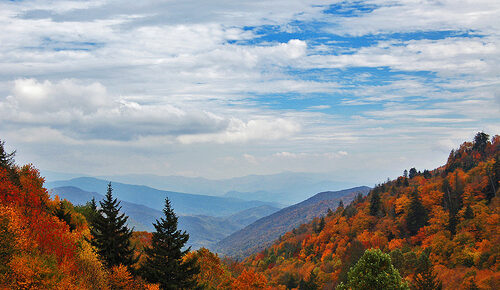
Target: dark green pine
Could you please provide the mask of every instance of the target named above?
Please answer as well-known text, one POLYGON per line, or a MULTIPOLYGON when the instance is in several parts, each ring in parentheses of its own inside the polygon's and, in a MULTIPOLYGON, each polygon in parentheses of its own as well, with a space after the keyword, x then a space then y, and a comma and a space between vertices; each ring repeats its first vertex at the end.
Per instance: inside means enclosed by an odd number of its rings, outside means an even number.
POLYGON ((182 250, 189 238, 188 234, 177 229, 178 219, 171 207, 170 202, 167 197, 163 211, 165 217, 158 220, 153 224, 155 231, 152 235, 152 241, 151 246, 145 248, 146 260, 139 271, 140 275, 146 280, 151 283, 156 283, 160 284, 161 289, 190 289, 197 288, 197 284, 193 276, 200 272, 195 259, 183 262, 184 255, 191 249, 189 248, 182 250))
POLYGON ((103 201, 100 202, 101 207, 98 212, 93 221, 91 231, 93 237, 92 241, 92 245, 96 247, 98 253, 104 261, 106 266, 110 268, 117 265, 122 264, 126 266, 130 266, 136 262, 133 256, 134 249, 131 247, 130 240, 133 231, 129 229, 126 224, 128 217, 122 213, 120 214, 121 207, 119 202, 112 195, 112 190, 111 183, 109 183, 107 193, 103 201))
POLYGON ((428 217, 427 212, 425 208, 422 204, 419 197, 418 193, 414 192, 412 195, 408 213, 406 219, 406 224, 410 234, 412 236, 417 234, 420 228, 426 225, 428 221, 428 217))
POLYGON ((377 216, 378 215, 380 210, 381 204, 380 196, 378 192, 374 190, 371 195, 370 202, 370 215, 375 216, 377 216))

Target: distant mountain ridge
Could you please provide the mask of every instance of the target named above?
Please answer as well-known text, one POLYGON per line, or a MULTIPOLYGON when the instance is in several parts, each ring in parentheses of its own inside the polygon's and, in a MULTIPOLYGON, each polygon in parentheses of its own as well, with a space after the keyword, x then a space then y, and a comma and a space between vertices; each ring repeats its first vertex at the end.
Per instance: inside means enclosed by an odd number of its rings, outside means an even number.
MULTIPOLYGON (((317 173, 289 172, 266 175, 251 175, 240 177, 225 179, 215 180, 198 177, 172 176, 162 176, 147 174, 135 174, 121 175, 99 176, 94 178, 108 180, 122 183, 142 185, 162 190, 216 196, 234 197, 246 200, 257 200, 269 202, 274 202, 289 205, 299 202, 309 197, 311 192, 320 192, 330 190, 338 190, 355 186, 352 182, 335 181, 333 177, 327 174, 317 173)), ((65 180, 78 177, 74 174, 60 173, 48 171, 43 171, 51 182, 55 180, 65 180)))
MULTIPOLYGON (((195 215, 226 216, 251 208, 266 205, 280 208, 280 204, 260 201, 247 201, 235 198, 222 197, 192 194, 160 190, 145 186, 120 183, 118 182, 112 182, 115 196, 119 199, 125 201, 143 205, 161 211, 163 208, 165 196, 169 198, 177 214, 182 215, 195 215)), ((49 182, 44 185, 48 188, 53 188, 65 186, 73 186, 89 192, 96 192, 104 196, 108 181, 90 177, 81 177, 68 180, 49 182)))
POLYGON ((242 258, 257 252, 269 246, 281 235, 304 223, 308 222, 314 218, 326 214, 329 208, 333 210, 337 208, 340 199, 346 204, 350 203, 358 194, 366 195, 371 188, 363 186, 338 191, 333 191, 321 192, 304 201, 281 210, 260 219, 240 230, 223 239, 215 245, 214 250, 222 254, 238 258, 242 258))
MULTIPOLYGON (((179 229, 185 230, 191 235, 187 245, 195 249, 202 247, 211 247, 218 241, 258 219, 273 213, 280 209, 267 205, 263 205, 257 207, 243 210, 227 217, 218 217, 198 215, 179 215, 179 229)), ((129 226, 134 228, 137 231, 154 231, 153 222, 164 215, 161 211, 143 205, 120 200, 120 204, 124 213, 129 217, 129 226)), ((73 186, 55 187, 51 191, 52 196, 58 195, 62 199, 66 199, 75 205, 82 205, 94 198, 98 201, 102 200, 104 196, 95 192, 89 192, 73 186)))

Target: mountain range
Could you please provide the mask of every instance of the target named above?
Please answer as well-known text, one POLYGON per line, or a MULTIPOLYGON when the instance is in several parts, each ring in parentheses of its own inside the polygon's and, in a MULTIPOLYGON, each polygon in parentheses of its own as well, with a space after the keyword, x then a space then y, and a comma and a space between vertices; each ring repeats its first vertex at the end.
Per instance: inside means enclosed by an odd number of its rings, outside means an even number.
MULTIPOLYGON (((202 215, 217 216, 221 217, 231 215, 240 211, 247 209, 264 205, 281 208, 281 204, 258 201, 248 201, 236 198, 212 196, 176 192, 160 190, 146 186, 112 182, 113 192, 114 196, 121 200, 146 206, 160 211, 163 209, 165 197, 169 198, 176 213, 182 215, 202 215)), ((95 192, 104 195, 107 189, 108 181, 90 177, 81 177, 68 180, 49 182, 44 185, 48 188, 52 188, 68 186, 73 186, 88 192, 95 192)))
MULTIPOLYGON (((194 193, 202 195, 221 196, 237 198, 248 200, 256 200, 279 203, 286 205, 291 205, 308 198, 312 193, 330 190, 338 190, 355 186, 355 183, 342 181, 335 181, 334 178, 327 174, 316 173, 282 172, 282 173, 267 175, 251 175, 227 179, 214 180, 198 177, 172 176, 164 176, 145 174, 113 175, 109 176, 97 176, 98 179, 108 180, 121 183, 142 185, 166 191, 194 193)), ((82 176, 65 173, 60 173, 48 171, 41 171, 50 183, 57 180, 65 180, 82 176)))
POLYGON ((257 220, 251 224, 218 242, 213 249, 221 254, 239 258, 243 258, 266 248, 282 235, 304 223, 310 222, 313 218, 325 215, 329 209, 336 209, 341 199, 345 205, 349 203, 359 194, 365 195, 369 192, 370 188, 365 186, 337 191, 329 191, 319 193, 306 200, 291 206, 282 209, 270 215, 257 220))
MULTIPOLYGON (((203 247, 211 247, 218 241, 258 219, 273 213, 280 209, 267 205, 262 205, 252 208, 246 209, 242 211, 226 217, 218 217, 203 215, 179 215, 178 228, 186 231, 191 235, 187 245, 195 249, 203 247)), ((120 200, 121 211, 128 216, 128 221, 129 227, 133 227, 137 231, 154 231, 153 222, 163 216, 162 211, 148 207, 143 205, 120 200)), ((59 198, 68 200, 75 205, 82 205, 94 198, 98 201, 102 200, 104 195, 94 192, 89 192, 73 186, 54 187, 50 192, 52 196, 58 195, 59 198)))
MULTIPOLYGON (((187 231, 190 235, 189 245, 195 249, 205 247, 226 255, 238 257, 245 257, 267 246, 281 235, 304 223, 308 222, 314 218, 325 214, 329 208, 335 209, 341 199, 346 203, 351 202, 358 193, 365 194, 369 191, 369 187, 359 187, 338 191, 324 191, 294 205, 281 209, 282 205, 277 203, 242 199, 249 196, 260 198, 266 195, 266 191, 260 191, 256 194, 231 191, 223 196, 213 196, 160 190, 146 186, 123 183, 112 181, 113 195, 121 201, 122 209, 129 217, 129 225, 137 230, 153 231, 152 223, 161 216, 165 197, 170 199, 172 206, 179 217, 179 228, 187 231)), ((45 187, 52 188, 52 193, 66 199, 75 204, 83 204, 94 197, 98 200, 102 200, 107 188, 108 181, 91 177, 80 177, 67 180, 47 182, 45 187)))

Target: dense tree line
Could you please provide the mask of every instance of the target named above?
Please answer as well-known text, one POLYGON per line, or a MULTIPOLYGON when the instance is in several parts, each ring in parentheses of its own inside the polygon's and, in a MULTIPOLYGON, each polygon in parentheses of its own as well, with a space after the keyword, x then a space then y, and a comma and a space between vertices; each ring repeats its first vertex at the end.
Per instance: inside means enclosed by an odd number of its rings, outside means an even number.
POLYGON ((98 203, 94 199, 81 206, 74 206, 68 201, 50 198, 39 172, 31 165, 19 166, 14 163, 15 152, 5 152, 4 142, 0 141, 0 288, 71 289, 332 289, 449 289, 495 289, 499 282, 500 238, 498 231, 500 223, 500 178, 500 137, 479 132, 472 142, 466 142, 450 153, 447 163, 438 169, 418 171, 414 168, 404 171, 401 177, 376 185, 366 197, 359 196, 349 205, 340 204, 336 209, 283 235, 273 246, 239 263, 226 258, 222 259, 206 249, 194 251, 184 247, 190 235, 177 229, 177 218, 167 198, 162 217, 154 223, 154 233, 136 232, 128 228, 126 216, 120 212, 120 203, 113 196, 113 189, 109 183, 105 198, 98 203))
MULTIPOLYGON (((243 264, 266 276, 270 285, 291 289, 301 280, 306 281, 312 271, 319 287, 334 288, 342 282, 343 287, 358 289, 352 278, 362 277, 361 272, 349 275, 368 249, 376 248, 389 255, 393 268, 399 272, 402 282, 414 289, 497 289, 500 264, 500 236, 498 232, 500 225, 499 170, 500 136, 491 137, 483 132, 478 132, 472 142, 464 142, 459 148, 452 151, 445 165, 437 169, 419 171, 415 168, 404 170, 402 176, 375 186, 366 197, 359 197, 349 205, 340 207, 324 217, 325 225, 321 231, 317 231, 317 221, 301 226, 301 231, 293 231, 285 234, 272 246, 265 251, 248 258, 243 264)), ((370 272, 364 268, 363 273, 370 272)))

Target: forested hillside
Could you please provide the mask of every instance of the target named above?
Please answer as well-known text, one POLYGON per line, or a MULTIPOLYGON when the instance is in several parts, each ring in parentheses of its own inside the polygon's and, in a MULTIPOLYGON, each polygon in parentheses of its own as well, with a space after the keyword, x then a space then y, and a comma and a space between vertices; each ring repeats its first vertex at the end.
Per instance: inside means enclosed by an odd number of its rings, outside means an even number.
POLYGON ((432 171, 417 171, 414 167, 396 179, 377 185, 366 198, 359 198, 346 207, 340 206, 333 212, 324 217, 303 225, 284 235, 269 248, 243 262, 246 266, 265 275, 270 285, 291 288, 307 285, 313 288, 333 289, 339 282, 347 282, 349 269, 357 262, 366 249, 377 248, 390 255, 392 263, 409 285, 418 289, 438 289, 441 282, 444 289, 498 289, 500 285, 500 201, 499 195, 500 163, 500 136, 494 136, 490 142, 489 135, 478 133, 473 142, 466 142, 450 153, 447 164, 432 171))
MULTIPOLYGON (((264 205, 247 209, 228 216, 218 217, 203 215, 179 215, 179 229, 185 230, 191 235, 187 245, 195 249, 205 247, 209 248, 222 239, 260 218, 273 213, 280 209, 270 206, 264 205)), ((129 217, 128 222, 129 226, 136 231, 154 231, 153 223, 156 219, 162 216, 162 211, 142 205, 121 200, 120 199, 121 211, 129 217)), ((66 186, 64 187, 57 187, 50 190, 50 194, 69 201, 74 205, 84 205, 93 198, 100 201, 104 196, 95 192, 88 192, 72 186, 66 186)))
POLYGON ((332 208, 336 208, 339 202, 349 203, 359 195, 363 196, 369 191, 369 187, 357 187, 349 189, 336 191, 321 192, 315 195, 306 200, 291 206, 285 208, 270 215, 264 217, 256 221, 244 228, 232 234, 216 244, 215 250, 220 253, 236 258, 245 258, 252 254, 260 251, 269 246, 278 238, 285 233, 302 224, 310 221, 315 217, 326 214, 332 208))
MULTIPOLYGON (((44 185, 44 179, 33 165, 18 166, 14 160, 14 152, 9 153, 4 150, 4 142, 0 141, 0 289, 179 289, 206 288, 214 283, 212 275, 205 275, 214 269, 209 259, 216 261, 225 275, 221 285, 230 289, 249 289, 256 281, 253 277, 259 276, 252 271, 243 269, 241 264, 230 262, 223 264, 219 258, 203 248, 195 253, 183 248, 190 235, 177 229, 177 217, 166 199, 163 212, 165 217, 155 221, 155 232, 132 232, 127 226, 127 216, 119 212, 121 205, 112 195, 112 187, 109 183, 107 194, 99 204, 94 200, 75 206, 66 200, 61 200, 57 197, 52 199, 44 185)), ((259 208, 258 212, 268 210, 259 208)))
POLYGON ((272 246, 240 263, 220 257, 203 248, 197 251, 182 248, 188 238, 187 233, 177 230, 177 218, 167 198, 163 212, 165 217, 156 221, 154 233, 133 232, 126 227, 127 217, 119 213, 119 202, 113 198, 111 184, 98 210, 95 201, 76 207, 66 200, 51 199, 43 184, 44 180, 32 165, 19 166, 14 163, 13 153, 6 153, 0 141, 0 289, 189 289, 198 287, 205 289, 407 289, 497 289, 500 284, 500 136, 491 137, 484 133, 478 133, 472 142, 466 142, 451 152, 445 165, 437 169, 418 171, 412 168, 396 179, 378 185, 365 197, 360 195, 350 204, 345 203, 308 223, 301 225, 279 238, 272 246))
POLYGON ((133 278, 125 266, 107 267, 90 242, 92 238, 88 221, 85 216, 84 207, 75 207, 69 202, 50 198, 47 190, 43 187, 44 179, 32 165, 27 165, 20 167, 14 164, 13 153, 4 152, 3 142, 0 142, 0 289, 121 289, 125 287, 141 289, 158 289, 157 285, 148 284, 139 278, 133 278))

